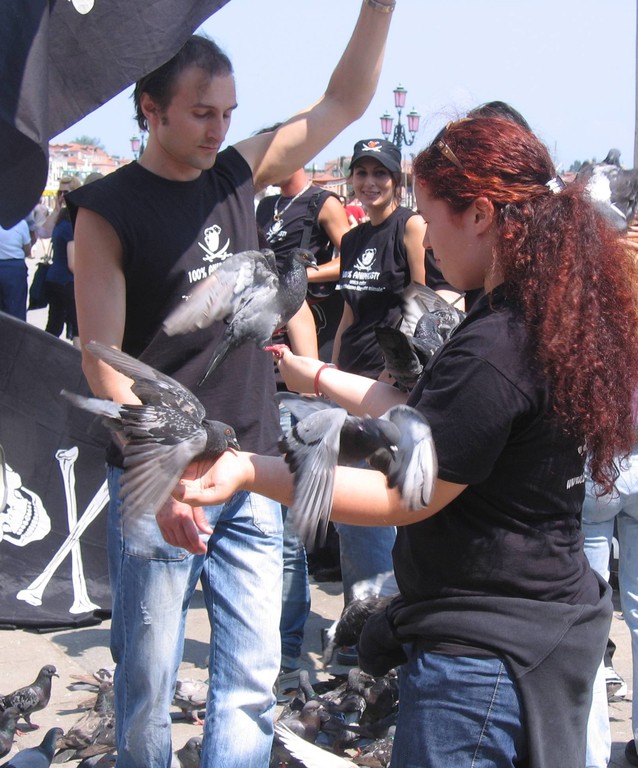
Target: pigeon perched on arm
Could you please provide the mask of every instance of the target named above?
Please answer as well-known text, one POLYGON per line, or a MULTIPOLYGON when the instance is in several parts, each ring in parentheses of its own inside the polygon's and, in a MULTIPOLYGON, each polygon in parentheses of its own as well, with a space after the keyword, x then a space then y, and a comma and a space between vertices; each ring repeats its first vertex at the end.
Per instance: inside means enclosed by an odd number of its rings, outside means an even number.
POLYGON ((51 764, 56 745, 58 739, 63 733, 63 728, 55 727, 48 730, 39 746, 25 749, 18 752, 7 762, 2 764, 1 768, 48 768, 51 764))
POLYGON ((250 341, 262 349, 269 343, 275 331, 286 324, 299 310, 305 299, 307 288, 307 267, 319 269, 313 253, 303 249, 293 249, 286 255, 281 273, 277 272, 272 251, 246 251, 234 254, 225 260, 213 273, 194 289, 186 301, 170 314, 163 324, 164 331, 171 336, 210 326, 213 322, 223 320, 228 324, 222 339, 215 352, 199 385, 218 367, 230 351, 250 341))
POLYGON ((34 682, 27 686, 17 689, 11 693, 0 697, 0 711, 5 711, 14 706, 19 712, 21 717, 33 728, 39 727, 31 722, 31 714, 45 708, 49 702, 51 694, 52 676, 59 677, 55 665, 45 665, 40 670, 34 682))
POLYGON ((142 401, 141 405, 125 405, 97 398, 88 398, 62 390, 61 394, 76 406, 103 417, 106 425, 124 440, 122 451, 124 467, 120 493, 123 499, 123 513, 135 509, 137 514, 149 511, 155 513, 167 499, 189 463, 198 457, 215 459, 228 448, 239 448, 234 429, 226 423, 206 419, 204 406, 189 390, 177 381, 119 350, 91 341, 86 346, 87 350, 119 372, 133 379, 132 391, 142 401))
POLYGON ((351 416, 346 410, 327 400, 280 391, 275 398, 288 408, 298 421, 279 442, 279 447, 294 475, 294 507, 299 511, 294 520, 299 534, 309 553, 324 543, 333 499, 335 467, 339 464, 355 464, 367 460, 372 467, 386 474, 389 486, 398 488, 404 503, 411 511, 428 505, 432 493, 438 468, 433 440, 427 421, 414 409, 404 405, 394 406, 379 418, 351 416))

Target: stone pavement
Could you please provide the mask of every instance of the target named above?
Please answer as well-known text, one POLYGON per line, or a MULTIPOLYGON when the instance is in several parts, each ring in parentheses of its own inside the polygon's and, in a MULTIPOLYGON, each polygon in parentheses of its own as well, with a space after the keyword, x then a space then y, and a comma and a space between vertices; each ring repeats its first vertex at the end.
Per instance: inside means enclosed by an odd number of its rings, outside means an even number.
MULTIPOLYGON (((61 678, 53 678, 52 697, 48 707, 34 715, 33 720, 41 728, 19 737, 13 751, 38 744, 48 728, 55 726, 68 730, 84 712, 79 705, 91 696, 85 691, 71 691, 67 687, 73 680, 72 675, 92 673, 101 667, 111 665, 108 643, 110 622, 106 621, 98 626, 39 634, 21 630, 0 631, 0 692, 7 693, 34 680, 39 668, 47 663, 55 665, 61 678)), ((343 601, 340 582, 316 583, 311 579, 312 608, 306 631, 302 663, 309 670, 311 682, 327 678, 330 673, 343 673, 347 668, 332 665, 325 671, 320 662, 321 643, 320 631, 340 615, 343 601)), ((610 767, 625 768, 628 764, 624 757, 624 745, 631 736, 631 675, 632 669, 629 635, 620 612, 615 610, 610 634, 617 646, 614 658, 615 668, 628 684, 628 693, 624 699, 610 704, 613 743, 610 767)), ((209 627, 201 591, 197 591, 188 616, 184 653, 179 677, 202 680, 206 678, 205 661, 208 647, 209 627)), ((182 746, 191 736, 201 734, 202 727, 177 719, 173 725, 173 741, 176 749, 182 746)))

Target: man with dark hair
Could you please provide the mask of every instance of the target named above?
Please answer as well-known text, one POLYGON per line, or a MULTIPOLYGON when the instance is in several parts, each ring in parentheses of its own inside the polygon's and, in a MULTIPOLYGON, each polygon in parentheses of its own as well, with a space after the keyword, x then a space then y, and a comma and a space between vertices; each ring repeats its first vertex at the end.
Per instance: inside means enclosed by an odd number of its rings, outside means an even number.
MULTIPOLYGON (((234 350, 201 387, 197 384, 225 327, 223 323, 178 337, 167 337, 160 328, 167 315, 230 254, 258 248, 254 193, 303 166, 366 109, 377 83, 394 0, 365 0, 353 34, 322 98, 269 134, 253 136, 221 151, 236 103, 235 84, 229 59, 209 39, 194 35, 171 61, 139 82, 134 95, 140 125, 148 128, 148 140, 141 158, 68 197, 75 221, 77 307, 82 345, 93 339, 132 354, 190 387, 207 409, 207 417, 232 423, 243 449, 274 454, 279 434, 272 360, 250 343, 234 350)), ((195 509, 171 499, 155 514, 144 510, 122 517, 119 495, 122 455, 115 444, 109 450, 109 564, 113 595, 112 652, 117 665, 115 677, 118 767, 127 768, 167 767, 171 763, 170 706, 182 653, 185 615, 197 582, 201 580, 212 627, 209 661, 210 681, 201 765, 207 768, 265 768, 269 763, 275 703, 273 688, 279 669, 282 521, 279 505, 254 494, 240 492, 224 505, 195 509)), ((129 380, 84 351, 83 368, 94 394, 117 402, 136 403, 129 380)))

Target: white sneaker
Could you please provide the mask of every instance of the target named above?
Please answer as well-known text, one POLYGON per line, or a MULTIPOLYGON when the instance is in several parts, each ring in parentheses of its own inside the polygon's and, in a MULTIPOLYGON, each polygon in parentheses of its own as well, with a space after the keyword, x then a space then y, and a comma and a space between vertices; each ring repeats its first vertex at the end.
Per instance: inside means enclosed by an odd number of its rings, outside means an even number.
POLYGON ((623 678, 616 672, 613 666, 605 667, 605 674, 607 690, 608 701, 612 701, 620 699, 624 699, 628 691, 627 685, 623 678))

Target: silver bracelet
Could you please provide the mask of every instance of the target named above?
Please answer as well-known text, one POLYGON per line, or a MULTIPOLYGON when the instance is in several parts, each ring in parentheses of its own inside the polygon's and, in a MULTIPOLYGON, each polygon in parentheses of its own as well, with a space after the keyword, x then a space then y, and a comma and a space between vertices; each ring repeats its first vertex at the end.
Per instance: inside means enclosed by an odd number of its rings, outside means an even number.
POLYGON ((395 0, 389 3, 382 2, 379 0, 364 0, 365 4, 366 4, 375 10, 379 12, 387 14, 392 13, 395 8, 396 4, 395 0))

